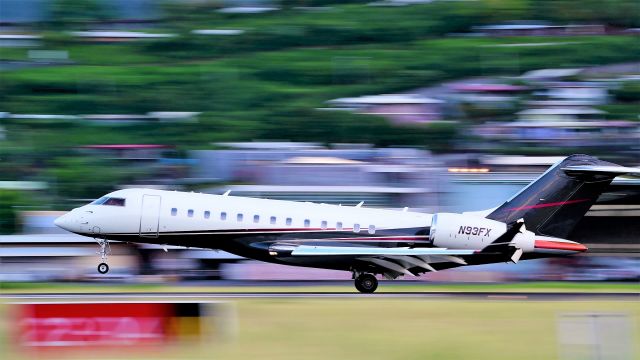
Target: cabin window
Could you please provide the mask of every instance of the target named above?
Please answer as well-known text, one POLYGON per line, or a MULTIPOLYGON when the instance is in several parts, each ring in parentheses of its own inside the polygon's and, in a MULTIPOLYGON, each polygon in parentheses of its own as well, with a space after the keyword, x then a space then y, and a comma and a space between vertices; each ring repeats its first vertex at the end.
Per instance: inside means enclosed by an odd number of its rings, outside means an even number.
POLYGON ((209 219, 210 217, 210 211, 205 211, 204 213, 204 217, 205 219, 209 219))
POLYGON ((193 209, 189 209, 187 213, 188 215, 188 217, 193 217, 194 213, 194 210, 193 209))
POLYGON ((286 224, 287 226, 291 226, 292 224, 292 218, 286 218, 286 224))
POLYGON ((304 227, 310 227, 310 221, 309 219, 305 219, 304 222, 304 227))
POLYGON ((321 228, 322 230, 326 230, 327 228, 327 221, 322 221, 321 224, 321 228))
POLYGON ((225 220, 227 219, 227 213, 225 212, 221 212, 220 217, 220 219, 224 221, 225 220))
POLYGON ((254 215, 253 220, 254 223, 259 223, 259 217, 260 219, 259 215, 254 215))
POLYGON ((360 224, 354 224, 353 231, 354 232, 360 232, 360 224))
POLYGON ((270 224, 276 224, 276 223, 277 220, 275 216, 271 216, 270 219, 270 224))
POLYGON ((171 216, 176 216, 177 214, 177 208, 172 208, 171 211, 171 216))
POLYGON ((337 222, 336 225, 336 230, 341 231, 343 230, 343 226, 342 222, 337 222))
POLYGON ((237 216, 237 222, 242 222, 243 220, 243 215, 242 213, 238 213, 237 216))
POLYGON ((369 225, 368 229, 368 233, 371 234, 375 234, 375 226, 373 225, 369 225))

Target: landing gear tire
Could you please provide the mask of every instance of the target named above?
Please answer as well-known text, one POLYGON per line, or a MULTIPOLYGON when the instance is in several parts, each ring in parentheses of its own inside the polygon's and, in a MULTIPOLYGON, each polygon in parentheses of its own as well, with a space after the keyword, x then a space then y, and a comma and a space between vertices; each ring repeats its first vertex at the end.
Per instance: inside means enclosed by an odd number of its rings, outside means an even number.
POLYGON ((104 263, 100 263, 97 268, 98 272, 102 274, 106 274, 109 270, 109 268, 108 264, 104 263))
POLYGON ((378 281, 374 275, 370 274, 360 274, 355 280, 355 285, 356 289, 362 293, 372 293, 376 290, 378 285, 378 281))
POLYGON ((109 271, 109 267, 106 262, 107 261, 107 257, 111 252, 110 246, 108 240, 99 238, 96 238, 99 247, 98 254, 100 255, 102 262, 98 265, 97 269, 100 274, 105 274, 109 271))

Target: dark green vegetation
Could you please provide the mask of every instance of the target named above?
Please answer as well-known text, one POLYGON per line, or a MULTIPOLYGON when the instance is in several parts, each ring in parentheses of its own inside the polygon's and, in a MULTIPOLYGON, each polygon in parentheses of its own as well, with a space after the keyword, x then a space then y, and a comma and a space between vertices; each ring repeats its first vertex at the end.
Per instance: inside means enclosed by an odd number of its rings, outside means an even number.
MULTIPOLYGON (((562 11, 575 5, 568 1, 499 1, 443 2, 407 7, 371 7, 358 3, 328 2, 330 9, 310 11, 294 7, 328 4, 320 1, 285 2, 282 11, 253 15, 234 15, 217 13, 218 5, 168 5, 160 11, 161 19, 146 31, 177 34, 176 38, 113 44, 96 44, 72 38, 64 31, 94 28, 91 22, 108 20, 111 12, 96 7, 95 2, 84 0, 74 13, 60 11, 66 1, 57 4, 52 22, 36 25, 45 35, 43 49, 68 51, 72 64, 0 72, 0 110, 13 113, 52 114, 139 114, 151 111, 200 111, 199 123, 164 123, 116 127, 92 125, 80 121, 2 120, 8 134, 0 148, 0 180, 35 179, 54 182, 60 197, 94 197, 118 182, 136 179, 135 171, 114 171, 119 165, 77 158, 76 146, 89 144, 154 143, 175 145, 180 150, 211 147, 211 142, 265 139, 330 142, 367 142, 382 146, 395 145, 423 146, 436 151, 449 151, 464 137, 463 125, 445 123, 396 128, 380 118, 341 112, 316 110, 337 97, 403 91, 461 77, 492 75, 517 75, 528 70, 549 67, 577 67, 636 60, 640 50, 640 41, 634 36, 511 38, 479 38, 452 36, 446 34, 470 32, 472 26, 516 19, 536 19, 566 22, 605 23, 614 26, 640 26, 638 3, 631 1, 586 2, 578 11, 562 11), (204 36, 191 34, 191 29, 243 29, 245 33, 238 36, 204 36), (532 42, 553 43, 546 46, 498 46, 532 42), (88 184, 78 193, 73 190, 76 183, 88 184)), ((27 49, 0 49, 0 59, 27 60, 27 49)), ((623 100, 636 101, 634 87, 616 94, 623 100)))
POLYGON ((20 193, 14 191, 0 190, 0 234, 8 233, 12 233, 16 231, 18 226, 17 216, 18 215, 14 208, 6 205, 10 204, 14 206, 19 205, 22 201, 20 193))

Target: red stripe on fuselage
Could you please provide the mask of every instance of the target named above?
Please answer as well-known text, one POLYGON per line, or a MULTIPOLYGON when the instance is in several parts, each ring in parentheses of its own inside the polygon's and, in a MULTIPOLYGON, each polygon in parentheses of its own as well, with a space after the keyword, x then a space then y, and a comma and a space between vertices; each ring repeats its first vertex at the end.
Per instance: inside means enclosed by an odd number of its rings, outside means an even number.
POLYGON ((546 203, 531 205, 524 206, 512 208, 508 209, 510 210, 517 210, 532 209, 559 206, 583 202, 591 200, 589 199, 577 199, 575 200, 564 201, 560 202, 546 203))
POLYGON ((578 243, 571 243, 555 241, 541 240, 535 240, 534 247, 537 249, 560 250, 582 252, 587 250, 587 247, 582 244, 578 243))

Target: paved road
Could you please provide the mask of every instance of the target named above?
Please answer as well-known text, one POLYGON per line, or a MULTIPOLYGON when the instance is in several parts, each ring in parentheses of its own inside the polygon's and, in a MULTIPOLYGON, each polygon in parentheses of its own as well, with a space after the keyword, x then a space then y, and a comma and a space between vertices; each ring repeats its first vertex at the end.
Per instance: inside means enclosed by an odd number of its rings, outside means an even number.
POLYGON ((282 298, 286 299, 309 298, 313 299, 326 298, 357 298, 366 299, 399 298, 435 299, 448 298, 475 300, 553 300, 574 301, 578 300, 611 299, 635 301, 640 301, 640 293, 619 293, 557 292, 436 292, 381 292, 373 294, 362 294, 355 292, 222 292, 218 293, 196 292, 151 292, 147 293, 139 292, 83 293, 16 293, 0 295, 0 300, 11 301, 42 300, 89 300, 93 301, 128 300, 205 300, 228 299, 259 299, 282 298))

